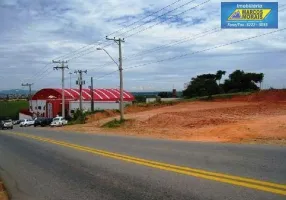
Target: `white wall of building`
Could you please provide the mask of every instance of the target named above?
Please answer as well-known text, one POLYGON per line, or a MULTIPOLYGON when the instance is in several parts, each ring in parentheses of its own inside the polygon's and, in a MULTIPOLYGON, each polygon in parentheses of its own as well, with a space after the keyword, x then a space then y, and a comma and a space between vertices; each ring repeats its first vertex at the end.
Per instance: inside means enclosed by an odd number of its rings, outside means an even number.
MULTIPOLYGON (((167 102, 179 100, 182 98, 161 98, 161 101, 163 102, 167 102)), ((146 103, 156 102, 156 98, 146 98, 146 103)))
POLYGON ((21 113, 19 113, 19 120, 26 119, 32 119, 32 117, 28 115, 21 113))
POLYGON ((46 112, 46 100, 31 100, 30 103, 30 107, 33 107, 31 108, 30 108, 30 112, 34 113, 38 113, 42 114, 46 112))
MULTIPOLYGON (((104 110, 108 109, 113 110, 119 109, 119 103, 115 102, 94 102, 94 109, 97 110, 104 110)), ((79 109, 79 101, 70 101, 70 113, 71 111, 72 110, 76 111, 75 110, 79 109)), ((83 101, 82 106, 84 111, 90 111, 91 109, 91 102, 89 101, 83 101)), ((128 105, 133 103, 132 102, 124 102, 124 105, 128 105)))

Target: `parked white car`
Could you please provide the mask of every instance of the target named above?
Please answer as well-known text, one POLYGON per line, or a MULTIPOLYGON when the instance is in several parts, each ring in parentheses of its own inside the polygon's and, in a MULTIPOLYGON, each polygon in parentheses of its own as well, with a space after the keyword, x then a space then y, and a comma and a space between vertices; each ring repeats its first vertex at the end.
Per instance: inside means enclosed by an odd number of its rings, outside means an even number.
POLYGON ((25 127, 34 125, 34 120, 29 119, 25 119, 20 123, 20 127, 25 127))
POLYGON ((61 117, 56 117, 56 119, 55 117, 50 125, 52 127, 59 126, 63 126, 67 124, 68 122, 65 118, 61 117))

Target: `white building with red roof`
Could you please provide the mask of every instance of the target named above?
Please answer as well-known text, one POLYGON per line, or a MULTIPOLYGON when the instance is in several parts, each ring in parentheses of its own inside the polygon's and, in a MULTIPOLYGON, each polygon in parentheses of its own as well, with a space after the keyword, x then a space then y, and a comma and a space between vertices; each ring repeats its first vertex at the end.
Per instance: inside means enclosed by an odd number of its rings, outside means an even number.
MULTIPOLYGON (((30 106, 29 111, 35 115, 33 116, 40 116, 47 117, 51 118, 57 115, 61 115, 62 103, 62 89, 54 88, 46 88, 42 89, 35 93, 30 101, 30 106)), ((93 93, 94 104, 94 109, 96 110, 115 109, 119 109, 120 92, 119 89, 93 89, 93 92, 89 89, 85 88, 86 89, 82 89, 83 110, 91 110, 92 95, 93 93)), ((65 99, 65 104, 66 114, 71 115, 75 110, 79 109, 80 92, 79 89, 64 89, 65 99)), ((124 90, 123 94, 124 104, 131 104, 134 100, 134 96, 130 93, 124 90)))

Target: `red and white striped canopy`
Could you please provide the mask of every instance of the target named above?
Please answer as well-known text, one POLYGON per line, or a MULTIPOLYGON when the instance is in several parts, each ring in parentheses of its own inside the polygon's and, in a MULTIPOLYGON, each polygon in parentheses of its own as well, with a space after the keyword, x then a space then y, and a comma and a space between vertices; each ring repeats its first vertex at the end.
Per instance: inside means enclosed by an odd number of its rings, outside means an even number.
MULTIPOLYGON (((118 101, 120 98, 120 93, 119 89, 94 89, 93 92, 93 96, 95 101, 118 101)), ((44 88, 46 89, 42 89, 35 94, 32 98, 32 100, 40 100, 57 99, 61 99, 62 97, 62 89, 54 88, 44 88)), ((79 89, 64 89, 65 99, 68 100, 79 100, 80 96, 80 92, 79 89)), ((83 100, 88 101, 92 100, 92 92, 90 89, 84 88, 86 89, 82 89, 82 94, 83 100)), ((133 101, 134 97, 130 92, 124 91, 123 94, 124 101, 133 101)))

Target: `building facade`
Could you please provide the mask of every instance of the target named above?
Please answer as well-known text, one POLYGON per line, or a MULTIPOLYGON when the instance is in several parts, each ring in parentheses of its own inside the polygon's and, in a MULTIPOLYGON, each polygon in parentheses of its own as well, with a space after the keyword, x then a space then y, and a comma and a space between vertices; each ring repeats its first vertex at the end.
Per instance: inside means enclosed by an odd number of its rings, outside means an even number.
MULTIPOLYGON (((58 115, 62 115, 62 89, 54 88, 45 88, 35 93, 29 103, 30 106, 29 111, 33 113, 33 117, 39 116, 52 118, 58 115)), ((119 89, 95 89, 93 90, 85 88, 86 89, 82 89, 82 102, 83 110, 87 111, 91 110, 92 96, 93 94, 94 104, 94 110, 115 109, 119 109, 120 92, 119 89)), ((65 109, 66 115, 70 115, 79 108, 80 103, 80 93, 79 89, 64 89, 65 101, 65 109)), ((130 93, 124 90, 123 94, 124 104, 131 104, 134 100, 134 96, 130 93)))

